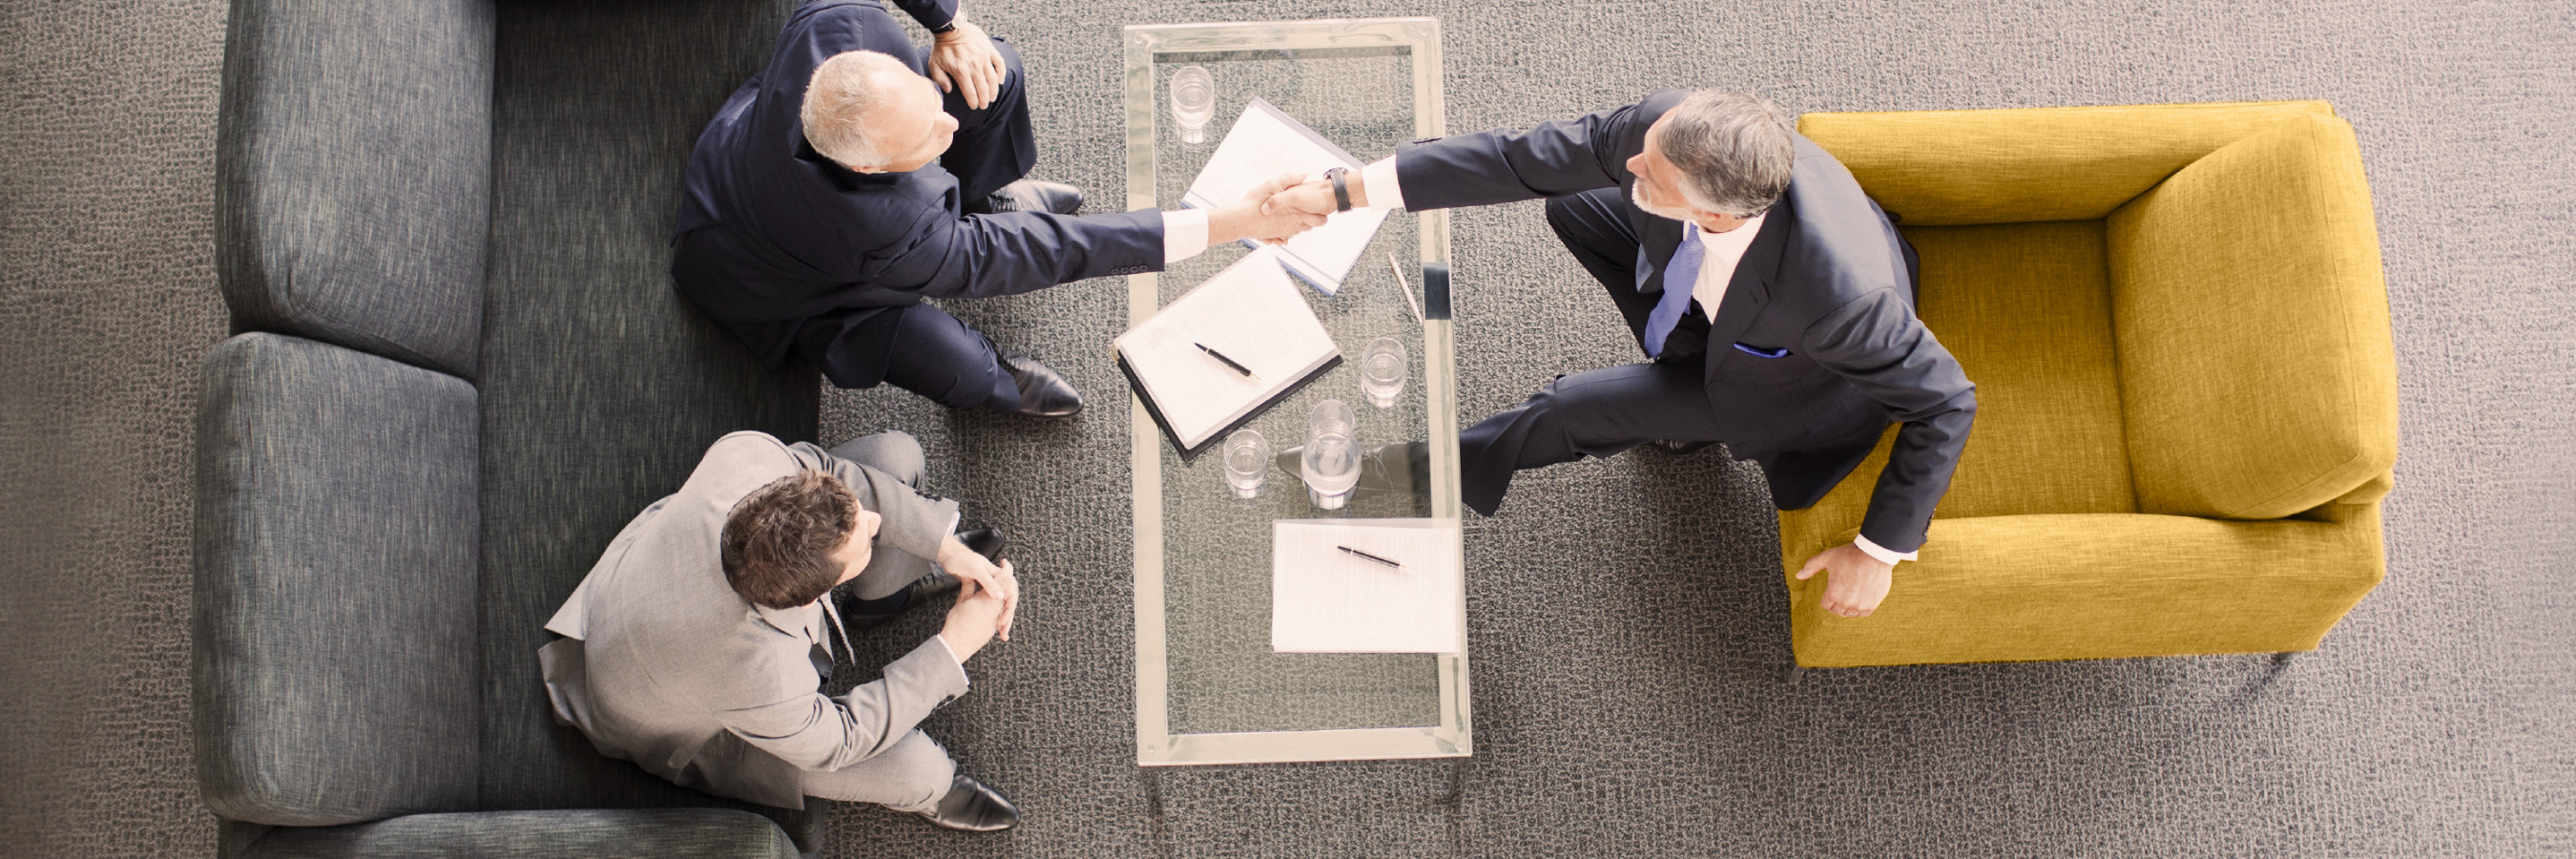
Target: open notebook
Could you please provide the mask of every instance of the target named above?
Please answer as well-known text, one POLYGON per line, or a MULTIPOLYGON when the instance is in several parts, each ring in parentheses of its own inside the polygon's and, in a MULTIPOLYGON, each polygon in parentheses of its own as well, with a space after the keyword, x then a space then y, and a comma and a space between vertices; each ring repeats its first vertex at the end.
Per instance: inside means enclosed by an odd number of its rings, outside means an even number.
POLYGON ((1274 519, 1272 619, 1272 647, 1276 652, 1459 653, 1461 526, 1458 519, 1274 519))
MULTIPOLYGON (((1299 173, 1316 180, 1333 167, 1346 167, 1355 172, 1364 166, 1359 160, 1264 99, 1252 98, 1185 194, 1184 203, 1195 208, 1212 209, 1239 202, 1257 185, 1286 173, 1299 173)), ((1323 225, 1292 237, 1281 249, 1279 263, 1326 296, 1335 295, 1389 213, 1385 208, 1370 208, 1335 214, 1323 225)))
POLYGON ((1282 271, 1276 249, 1265 245, 1169 304, 1115 341, 1116 358, 1156 422, 1185 459, 1192 458, 1224 434, 1343 360, 1338 349, 1297 288, 1282 271), (1250 376, 1226 364, 1226 359, 1242 366, 1250 376))

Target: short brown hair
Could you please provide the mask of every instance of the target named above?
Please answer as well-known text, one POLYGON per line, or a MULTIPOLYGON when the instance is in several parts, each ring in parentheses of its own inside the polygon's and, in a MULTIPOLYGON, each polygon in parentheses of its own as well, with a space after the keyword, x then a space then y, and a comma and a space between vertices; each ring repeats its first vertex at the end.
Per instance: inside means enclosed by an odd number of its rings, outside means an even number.
POLYGON ((721 566, 731 588, 746 601, 769 608, 790 608, 815 602, 837 584, 845 567, 831 556, 841 549, 856 524, 857 500, 847 487, 826 472, 805 469, 765 485, 741 500, 730 513, 720 538, 721 566))

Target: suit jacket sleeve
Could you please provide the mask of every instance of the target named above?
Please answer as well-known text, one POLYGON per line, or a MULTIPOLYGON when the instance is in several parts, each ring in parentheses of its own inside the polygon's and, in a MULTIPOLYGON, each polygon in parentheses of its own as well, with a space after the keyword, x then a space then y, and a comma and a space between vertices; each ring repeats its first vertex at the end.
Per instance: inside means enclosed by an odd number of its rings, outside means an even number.
POLYGON ((1635 104, 1599 111, 1567 120, 1548 121, 1521 133, 1502 129, 1401 146, 1396 157, 1398 181, 1407 209, 1416 211, 1491 204, 1558 196, 1600 188, 1622 186, 1633 180, 1625 162, 1642 150, 1645 131, 1664 112, 1688 94, 1681 90, 1666 90, 1635 104))
POLYGON ((933 298, 972 298, 1018 294, 1082 279, 1162 270, 1164 254, 1163 215, 1153 210, 1080 216, 1035 212, 961 216, 935 199, 913 215, 903 238, 893 246, 870 253, 854 280, 933 298))
POLYGON ((934 30, 954 20, 957 14, 957 0, 896 0, 895 5, 907 13, 925 28, 934 30))
POLYGON ((943 644, 931 639, 885 667, 881 678, 855 687, 837 699, 811 690, 816 678, 810 666, 802 665, 802 658, 782 661, 779 670, 807 690, 753 705, 722 711, 718 717, 727 730, 750 744, 808 771, 834 771, 882 753, 911 732, 931 711, 968 691, 967 676, 943 644))
POLYGON ((1977 410, 1973 386, 1956 360, 1915 317, 1906 301, 1890 288, 1866 294, 1828 313, 1806 331, 1803 338, 1809 357, 1838 374, 1889 410, 1890 418, 1902 424, 1889 459, 1876 485, 1860 534, 1891 552, 1913 552, 1923 544, 1935 507, 1946 492, 1977 410))
POLYGON ((891 475, 876 469, 833 456, 811 443, 798 442, 789 449, 805 467, 828 471, 850 489, 865 508, 882 516, 878 543, 927 560, 936 560, 939 548, 952 533, 959 516, 957 501, 929 497, 891 475))

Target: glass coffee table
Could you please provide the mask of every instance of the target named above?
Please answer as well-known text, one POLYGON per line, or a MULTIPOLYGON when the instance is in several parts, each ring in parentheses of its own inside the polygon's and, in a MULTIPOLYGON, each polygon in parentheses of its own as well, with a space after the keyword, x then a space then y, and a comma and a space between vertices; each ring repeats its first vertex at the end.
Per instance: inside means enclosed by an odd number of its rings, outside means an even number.
MULTIPOLYGON (((1284 519, 1406 518, 1458 521, 1459 509, 1453 345, 1447 288, 1448 228, 1445 212, 1393 212, 1334 297, 1299 286, 1346 359, 1248 422, 1279 450, 1303 442, 1308 411, 1325 399, 1340 399, 1355 409, 1361 447, 1427 440, 1430 479, 1413 493, 1360 493, 1338 510, 1317 510, 1297 475, 1272 467, 1257 498, 1237 499, 1226 484, 1219 448, 1185 461, 1131 396, 1137 652, 1137 755, 1142 766, 1468 756, 1471 750, 1463 591, 1455 606, 1459 636, 1450 653, 1281 653, 1271 650, 1272 522, 1284 519), (1362 348, 1378 337, 1395 337, 1410 356, 1405 385, 1390 408, 1369 405, 1358 384, 1362 348)), ((1251 98, 1264 98, 1365 162, 1389 155, 1400 142, 1443 135, 1439 26, 1434 18, 1402 18, 1125 27, 1129 208, 1178 208, 1187 188, 1251 98), (1181 68, 1205 68, 1216 97, 1202 142, 1185 143, 1174 119, 1171 85, 1181 68)), ((1128 301, 1131 326, 1244 256, 1246 248, 1223 244, 1158 274, 1131 275, 1128 301)), ((1409 573, 1461 577, 1464 570, 1451 567, 1409 573)))

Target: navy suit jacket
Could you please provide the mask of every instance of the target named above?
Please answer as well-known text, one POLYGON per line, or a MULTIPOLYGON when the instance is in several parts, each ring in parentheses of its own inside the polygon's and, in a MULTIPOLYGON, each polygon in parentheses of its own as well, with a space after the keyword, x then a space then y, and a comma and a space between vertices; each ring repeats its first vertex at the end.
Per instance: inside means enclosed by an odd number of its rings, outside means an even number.
MULTIPOLYGON (((797 9, 779 35, 772 61, 733 93, 699 137, 688 163, 674 239, 687 241, 672 271, 682 293, 749 344, 773 368, 784 362, 801 329, 812 323, 847 327, 875 313, 932 298, 997 296, 1027 292, 1079 279, 1159 270, 1164 263, 1161 214, 1147 211, 1074 217, 1041 212, 967 216, 956 177, 935 163, 907 173, 862 174, 845 169, 816 152, 805 139, 799 115, 808 80, 822 61, 842 52, 865 49, 886 53, 923 71, 922 59, 897 22, 879 0, 816 0, 797 9)), ((954 17, 954 0, 896 0, 924 26, 937 27, 954 17)))
MULTIPOLYGON (((1905 553, 1919 547, 1967 438, 1976 406, 1973 387, 1953 357, 1915 317, 1911 255, 1887 218, 1840 163, 1802 136, 1796 136, 1793 177, 1785 198, 1774 206, 1735 271, 1714 322, 1677 331, 1704 331, 1705 393, 1730 452, 1761 464, 1779 509, 1800 509, 1818 501, 1865 459, 1890 421, 1902 423, 1889 464, 1881 475, 1860 533, 1883 548, 1905 553), (1760 358, 1746 349, 1787 355, 1760 358)), ((1638 210, 1627 160, 1642 151, 1645 130, 1689 93, 1666 89, 1636 104, 1539 125, 1525 132, 1494 131, 1416 143, 1400 148, 1396 163, 1404 204, 1416 210, 1511 202, 1618 186, 1628 195, 1627 215, 1641 242, 1636 287, 1660 297, 1663 269, 1682 239, 1682 223, 1638 210)))

